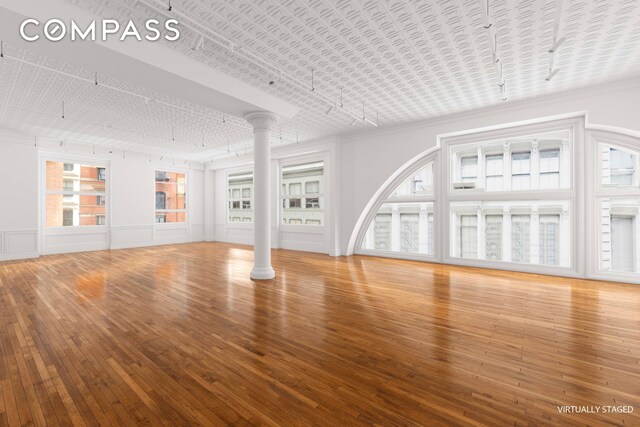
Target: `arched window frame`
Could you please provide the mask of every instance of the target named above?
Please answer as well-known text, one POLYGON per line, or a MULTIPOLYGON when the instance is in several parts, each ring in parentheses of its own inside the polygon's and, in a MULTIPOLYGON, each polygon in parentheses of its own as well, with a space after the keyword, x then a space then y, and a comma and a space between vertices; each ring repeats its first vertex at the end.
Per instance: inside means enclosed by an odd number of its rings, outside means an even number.
POLYGON ((368 212, 358 234, 355 245, 355 253, 366 255, 380 256, 392 258, 435 262, 439 262, 440 258, 439 248, 441 235, 440 235, 438 199, 440 168, 439 155, 440 151, 438 147, 434 147, 415 160, 400 173, 386 186, 368 212), (387 250, 364 249, 362 246, 368 229, 381 207, 386 203, 401 203, 433 203, 434 207, 433 212, 433 254, 410 253, 387 250), (433 194, 417 195, 402 197, 391 197, 397 188, 408 179, 430 163, 433 163, 433 194))

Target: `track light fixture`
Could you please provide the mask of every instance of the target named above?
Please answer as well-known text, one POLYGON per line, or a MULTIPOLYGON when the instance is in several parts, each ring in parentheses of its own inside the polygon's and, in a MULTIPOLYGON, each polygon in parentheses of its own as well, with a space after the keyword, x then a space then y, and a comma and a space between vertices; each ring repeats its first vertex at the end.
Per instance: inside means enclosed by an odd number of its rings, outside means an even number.
POLYGON ((546 81, 550 81, 560 70, 559 68, 555 68, 557 69, 550 70, 548 75, 545 79, 546 81))
POLYGON ((168 11, 171 12, 173 10, 171 2, 171 0, 168 0, 168 11))
POLYGON ((484 29, 488 29, 492 27, 492 24, 489 19, 490 14, 489 12, 490 0, 487 0, 486 3, 486 13, 487 21, 485 25, 483 27, 484 29))
POLYGON ((0 58, 4 58, 4 42, 2 41, 0 41, 0 58))
POLYGON ((350 126, 354 126, 357 122, 358 121, 357 119, 353 119, 351 123, 350 122, 350 126))
POLYGON ((566 39, 567 38, 563 37, 557 40, 554 39, 554 42, 552 46, 547 52, 551 54, 554 53, 566 39))
POLYGON ((62 103, 62 116, 61 114, 62 119, 65 119, 65 104, 63 100, 62 103))
POLYGON ((99 73, 95 72, 94 79, 94 85, 97 86, 98 86, 98 74, 99 73))
POLYGON ((311 72, 311 90, 312 92, 315 91, 314 82, 314 70, 312 67, 311 72))
POLYGON ((202 47, 204 42, 204 37, 200 34, 198 34, 194 39, 191 46, 191 49, 195 51, 199 51, 202 47))
POLYGON ((334 107, 335 106, 331 105, 325 110, 325 114, 328 115, 329 115, 334 108, 334 107))

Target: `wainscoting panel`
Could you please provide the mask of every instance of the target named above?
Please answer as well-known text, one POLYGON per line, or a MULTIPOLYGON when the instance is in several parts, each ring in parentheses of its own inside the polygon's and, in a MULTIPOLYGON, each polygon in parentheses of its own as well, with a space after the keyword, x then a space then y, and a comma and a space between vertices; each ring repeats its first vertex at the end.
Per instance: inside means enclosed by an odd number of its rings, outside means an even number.
POLYGON ((10 230, 8 231, 0 231, 0 261, 32 258, 38 257, 38 230, 10 230))
POLYGON ((139 225, 137 226, 111 226, 111 249, 116 249, 149 246, 154 244, 154 225, 139 225))

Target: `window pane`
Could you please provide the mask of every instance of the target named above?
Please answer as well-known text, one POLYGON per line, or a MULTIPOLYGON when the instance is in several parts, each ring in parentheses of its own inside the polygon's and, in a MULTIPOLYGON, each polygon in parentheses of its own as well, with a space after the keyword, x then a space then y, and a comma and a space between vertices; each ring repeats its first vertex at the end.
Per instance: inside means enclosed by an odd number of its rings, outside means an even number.
POLYGON ((46 187, 47 191, 93 192, 106 192, 106 169, 102 167, 70 163, 66 163, 51 161, 46 161, 46 187))
POLYGON ((324 225, 324 198, 320 196, 323 192, 324 180, 324 162, 315 162, 296 165, 286 166, 282 168, 282 176, 283 188, 288 189, 288 193, 283 193, 282 196, 299 196, 295 197, 284 198, 282 204, 282 219, 285 224, 309 225, 313 226, 324 225))
POLYGON ((228 214, 229 222, 253 222, 252 202, 253 184, 253 174, 250 172, 229 174, 227 185, 227 189, 229 197, 228 214))
POLYGON ((460 256, 463 258, 468 258, 473 259, 477 258, 477 215, 461 215, 459 219, 459 228, 458 232, 459 238, 460 256))
POLYGON ((638 227, 638 218, 640 210, 640 197, 628 197, 604 198, 600 200, 599 224, 600 232, 600 269, 606 271, 629 273, 640 272, 640 255, 637 250, 640 242, 640 231, 638 227))
POLYGON ((600 144, 599 148, 601 153, 602 163, 602 183, 604 186, 617 187, 638 186, 638 153, 612 146, 600 144))
POLYGON ((512 262, 521 263, 530 263, 530 215, 512 215, 511 219, 512 231, 512 262))
POLYGON ((485 218, 486 223, 485 226, 485 255, 487 260, 502 260, 502 239, 503 217, 502 215, 486 215, 485 218))
POLYGON ((310 182, 306 182, 305 185, 305 193, 308 194, 316 194, 320 192, 320 185, 319 181, 312 181, 310 182))
POLYGON ((478 175, 477 167, 478 163, 478 156, 467 156, 461 158, 461 176, 462 182, 472 182, 476 180, 478 175))
POLYGON ((486 155, 486 185, 485 187, 487 191, 499 191, 503 190, 503 169, 504 163, 503 154, 495 154, 491 155, 486 155))
POLYGON ((399 185, 395 190, 390 197, 403 197, 417 195, 429 195, 433 194, 433 163, 430 163, 425 166, 413 174, 399 185))
POLYGON ((362 249, 433 255, 433 241, 434 237, 433 224, 433 202, 403 202, 401 203, 384 203, 375 216, 369 227, 362 244, 362 249))
POLYGON ((103 225, 106 217, 106 204, 98 196, 73 195, 69 196, 60 194, 46 194, 46 227, 80 226, 103 225))
POLYGON ((156 185, 156 209, 181 210, 186 209, 186 176, 184 173, 180 173, 161 171, 156 171, 155 175, 156 185))
POLYGON ((186 212, 170 212, 156 211, 155 222, 158 223, 184 223, 186 220, 186 212))
POLYGON ((540 264, 553 266, 558 265, 559 259, 558 253, 559 237, 558 233, 559 231, 560 215, 540 215, 539 234, 539 246, 540 264))

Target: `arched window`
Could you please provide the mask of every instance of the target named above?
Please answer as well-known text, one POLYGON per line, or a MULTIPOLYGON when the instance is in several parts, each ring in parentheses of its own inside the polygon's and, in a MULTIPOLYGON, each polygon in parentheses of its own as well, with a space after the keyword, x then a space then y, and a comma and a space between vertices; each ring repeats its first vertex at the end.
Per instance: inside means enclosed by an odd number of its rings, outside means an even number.
POLYGON ((382 254, 393 257, 417 259, 435 259, 436 239, 435 226, 436 216, 435 201, 436 197, 434 182, 435 155, 429 155, 412 166, 395 180, 389 187, 390 191, 384 193, 376 205, 374 214, 369 217, 365 232, 359 239, 359 246, 358 253, 382 254))

